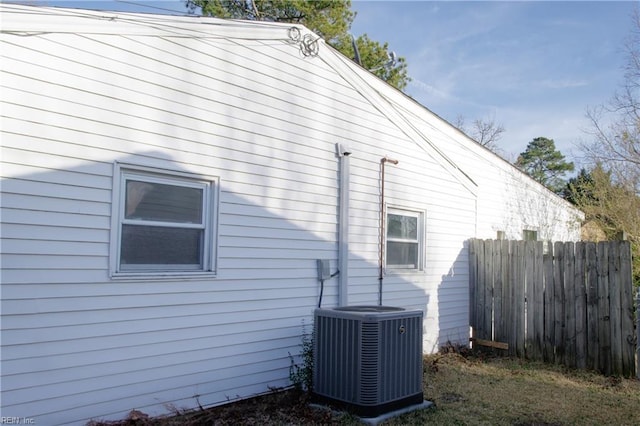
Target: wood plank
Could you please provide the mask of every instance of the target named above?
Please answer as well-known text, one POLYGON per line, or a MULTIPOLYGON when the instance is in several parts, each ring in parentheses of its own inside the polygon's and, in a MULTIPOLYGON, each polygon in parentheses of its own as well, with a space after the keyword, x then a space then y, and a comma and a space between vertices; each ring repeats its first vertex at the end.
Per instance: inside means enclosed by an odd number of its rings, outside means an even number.
POLYGON ((507 350, 510 348, 509 347, 508 343, 496 341, 492 341, 474 338, 469 339, 475 344, 477 345, 495 348, 500 349, 507 350))
POLYGON ((607 375, 611 375, 611 328, 610 319, 609 286, 609 243, 600 241, 597 245, 597 258, 598 280, 597 296, 598 298, 598 344, 598 370, 607 375))
POLYGON ((514 241, 509 241, 509 253, 508 266, 510 271, 509 278, 509 304, 508 308, 509 312, 509 333, 506 340, 509 344, 509 356, 516 356, 517 326, 517 322, 518 310, 516 306, 517 287, 521 285, 518 277, 517 260, 517 243, 514 241))
POLYGON ((565 305, 564 301, 565 297, 564 280, 564 245, 560 242, 555 242, 554 247, 554 309, 554 361, 559 364, 564 364, 564 342, 566 330, 565 329, 565 305))
POLYGON ((537 359, 534 348, 535 318, 535 277, 534 273, 535 263, 535 250, 536 242, 532 241, 526 241, 525 244, 524 263, 525 271, 525 332, 525 357, 531 359, 537 359))
POLYGON ((635 339, 637 336, 634 327, 634 317, 633 284, 631 256, 631 249, 629 241, 622 241, 620 244, 620 272, 621 316, 622 362, 622 374, 627 377, 635 377, 635 339))
POLYGON ((583 369, 586 367, 586 298, 585 275, 586 248, 584 242, 577 242, 575 245, 575 262, 574 285, 575 290, 574 297, 575 310, 576 348, 576 367, 583 369))
POLYGON ((514 327, 512 335, 515 343, 515 355, 521 357, 525 357, 525 329, 526 325, 525 310, 525 241, 518 241, 513 243, 516 249, 514 258, 515 272, 514 299, 514 327))
POLYGON ((547 254, 543 256, 544 282, 544 296, 543 300, 544 306, 544 328, 543 357, 545 362, 554 362, 554 337, 555 329, 554 316, 555 312, 554 305, 554 289, 553 246, 552 242, 548 241, 544 243, 547 248, 547 254))
POLYGON ((596 244, 592 242, 587 242, 586 247, 585 283, 586 289, 586 368, 594 370, 598 369, 599 346, 598 335, 598 289, 597 248, 596 244))
POLYGON ((485 253, 483 262, 484 264, 484 311, 482 315, 483 323, 482 329, 483 333, 478 337, 488 340, 492 340, 493 336, 493 329, 492 325, 493 315, 493 253, 493 245, 490 240, 484 241, 484 253, 485 253))
POLYGON ((484 337, 485 334, 484 329, 484 304, 485 290, 484 290, 486 278, 484 256, 484 241, 480 240, 477 240, 477 249, 476 253, 477 259, 477 265, 478 271, 475 290, 476 292, 476 306, 474 330, 474 335, 477 337, 484 337))
POLYGON ((503 316, 504 290, 502 264, 502 259, 503 257, 501 241, 495 240, 491 242, 493 249, 493 271, 494 279, 493 302, 493 336, 492 340, 502 341, 503 331, 505 322, 503 316))
POLYGON ((565 350, 565 365, 572 367, 576 367, 576 331, 575 308, 575 299, 574 268, 575 264, 574 249, 574 243, 568 242, 564 244, 565 262, 565 300, 565 317, 566 327, 565 350))
POLYGON ((544 278, 543 245, 543 241, 536 241, 534 244, 534 264, 533 273, 534 277, 533 284, 533 300, 531 305, 533 313, 533 327, 532 331, 533 353, 536 360, 543 360, 544 326, 544 278))
POLYGON ((501 279, 503 287, 502 290, 502 317, 501 331, 499 335, 496 335, 496 340, 508 342, 512 326, 512 310, 511 308, 512 302, 510 260, 510 245, 508 239, 500 241, 502 255, 501 260, 501 279))
POLYGON ((622 324, 621 299, 620 247, 619 242, 614 241, 610 243, 609 262, 609 284, 610 306, 610 320, 611 342, 611 366, 613 375, 622 375, 622 335, 621 328, 622 324))

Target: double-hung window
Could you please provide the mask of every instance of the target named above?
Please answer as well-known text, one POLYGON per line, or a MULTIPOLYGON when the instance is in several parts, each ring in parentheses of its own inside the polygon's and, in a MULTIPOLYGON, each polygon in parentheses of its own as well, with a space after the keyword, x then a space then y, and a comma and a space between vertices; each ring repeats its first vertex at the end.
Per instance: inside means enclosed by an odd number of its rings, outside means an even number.
POLYGON ((118 181, 113 183, 119 186, 115 192, 119 195, 114 199, 115 237, 116 244, 112 249, 112 271, 114 275, 182 274, 214 272, 214 198, 217 181, 180 173, 173 174, 149 169, 117 167, 118 181))
POLYGON ((395 209, 388 209, 386 217, 386 264, 388 268, 414 270, 420 270, 423 266, 422 261, 423 253, 424 237, 423 224, 424 216, 423 212, 395 209))

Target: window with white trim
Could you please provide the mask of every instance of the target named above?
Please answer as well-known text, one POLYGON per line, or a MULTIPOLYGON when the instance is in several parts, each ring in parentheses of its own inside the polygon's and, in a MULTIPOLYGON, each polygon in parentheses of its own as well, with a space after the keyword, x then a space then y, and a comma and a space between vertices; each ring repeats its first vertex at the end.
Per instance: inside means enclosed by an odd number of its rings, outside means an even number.
POLYGON ((386 267, 396 269, 419 270, 423 267, 422 263, 424 239, 424 226, 423 222, 424 214, 421 212, 391 208, 387 209, 386 222, 386 267))
POLYGON ((116 171, 119 178, 117 191, 118 197, 114 197, 115 237, 115 246, 112 250, 112 267, 114 275, 183 274, 202 272, 214 273, 214 198, 217 181, 181 173, 161 172, 153 169, 118 166, 116 171))

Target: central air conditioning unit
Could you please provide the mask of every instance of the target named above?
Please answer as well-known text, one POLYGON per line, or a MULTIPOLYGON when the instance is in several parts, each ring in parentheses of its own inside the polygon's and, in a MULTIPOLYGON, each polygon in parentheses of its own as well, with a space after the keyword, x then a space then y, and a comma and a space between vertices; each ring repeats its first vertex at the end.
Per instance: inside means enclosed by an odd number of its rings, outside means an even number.
POLYGON ((347 408, 355 414, 365 417, 376 417, 387 412, 424 402, 422 387, 422 326, 423 312, 419 310, 406 310, 402 308, 383 306, 349 306, 330 309, 315 309, 313 393, 319 400, 347 408))

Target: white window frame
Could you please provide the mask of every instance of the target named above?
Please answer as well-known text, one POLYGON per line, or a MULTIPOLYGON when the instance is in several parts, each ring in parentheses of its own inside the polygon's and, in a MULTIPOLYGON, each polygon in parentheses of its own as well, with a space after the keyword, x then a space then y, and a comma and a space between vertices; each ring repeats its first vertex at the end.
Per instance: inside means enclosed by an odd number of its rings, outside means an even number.
POLYGON ((539 241, 539 230, 536 228, 524 228, 522 231, 522 240, 525 241, 539 241), (535 239, 527 239, 527 233, 534 233, 535 237, 535 239))
POLYGON ((426 240, 425 211, 412 209, 401 207, 387 206, 385 214, 385 245, 384 260, 385 268, 397 272, 412 272, 423 271, 425 266, 425 248, 426 240), (387 261, 388 251, 388 241, 403 242, 418 242, 417 265, 389 265, 387 261), (407 240, 388 237, 388 218, 389 214, 413 217, 417 218, 417 240, 407 240))
POLYGON ((174 277, 194 278, 216 275, 217 229, 217 205, 219 197, 219 178, 132 164, 127 164, 116 162, 114 166, 113 183, 110 258, 110 275, 114 279, 176 278, 174 277), (165 226, 174 228, 195 229, 203 229, 202 263, 201 267, 194 265, 128 265, 125 269, 121 265, 122 227, 127 224, 136 224, 142 226, 165 226), (126 183, 129 180, 203 189, 202 222, 195 224, 167 222, 146 220, 134 220, 125 218, 126 194, 126 183))

